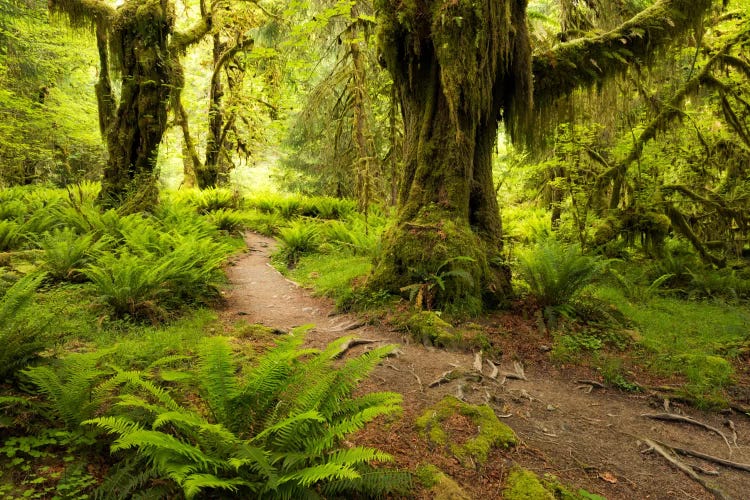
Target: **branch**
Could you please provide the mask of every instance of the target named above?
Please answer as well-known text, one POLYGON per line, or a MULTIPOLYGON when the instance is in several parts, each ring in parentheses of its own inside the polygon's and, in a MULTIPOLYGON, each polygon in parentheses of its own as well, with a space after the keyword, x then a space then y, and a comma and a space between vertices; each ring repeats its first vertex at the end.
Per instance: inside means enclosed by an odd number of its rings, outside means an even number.
POLYGON ((194 24, 191 28, 184 32, 175 32, 172 36, 169 49, 172 54, 184 54, 188 47, 201 41, 205 35, 209 33, 212 27, 212 17, 210 13, 208 13, 194 24))
POLYGON ((660 0, 655 4, 639 13, 616 29, 596 37, 576 39, 559 45, 548 52, 534 56, 532 67, 534 78, 534 101, 543 105, 572 92, 577 88, 597 84, 625 70, 631 65, 645 59, 656 50, 666 45, 678 35, 695 26, 696 22, 711 5, 711 0, 660 0))
POLYGON ((68 19, 71 26, 75 28, 86 28, 101 24, 107 27, 116 14, 116 10, 103 0, 48 0, 48 7, 51 13, 65 15, 68 19))

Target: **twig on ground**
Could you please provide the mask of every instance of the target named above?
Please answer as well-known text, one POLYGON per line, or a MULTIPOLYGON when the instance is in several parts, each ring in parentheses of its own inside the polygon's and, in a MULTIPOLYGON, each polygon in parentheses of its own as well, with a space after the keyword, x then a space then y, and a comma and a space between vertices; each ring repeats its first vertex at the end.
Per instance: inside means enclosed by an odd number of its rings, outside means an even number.
POLYGON ((675 467, 683 472, 696 482, 702 486, 720 500, 729 500, 729 498, 720 490, 716 488, 702 478, 689 466, 677 458, 676 455, 657 442, 647 438, 639 438, 650 448, 645 452, 653 451, 660 455, 675 467))
POLYGON ((667 413, 660 413, 658 414, 643 414, 640 416, 657 420, 680 422, 687 423, 704 428, 719 435, 725 442, 729 449, 730 455, 731 457, 732 451, 731 445, 725 434, 718 429, 709 425, 689 417, 667 413))
POLYGON ((697 472, 701 474, 713 476, 718 476, 720 475, 718 471, 714 469, 710 469, 694 464, 690 464, 691 467, 697 472))
POLYGON ((514 366, 515 372, 503 372, 502 374, 503 378, 500 384, 504 384, 507 379, 520 380, 526 381, 527 380, 524 369, 521 363, 517 362, 514 362, 514 366))
POLYGON ((584 379, 580 379, 576 381, 577 383, 582 384, 601 389, 605 389, 606 387, 605 385, 600 382, 593 380, 584 379))
POLYGON ((343 332, 353 330, 365 325, 365 322, 361 321, 357 321, 349 323, 345 322, 337 324, 327 331, 334 333, 343 332))
POLYGON ((461 378, 472 381, 479 382, 483 379, 483 376, 479 373, 474 372, 468 373, 462 370, 455 369, 446 371, 435 380, 428 385, 428 388, 432 388, 461 378))
POLYGON ((464 402, 465 398, 465 397, 463 389, 463 385, 462 383, 458 383, 456 387, 456 398, 464 402))
POLYGON ((728 419, 725 421, 725 425, 731 429, 732 433, 732 441, 736 448, 738 446, 737 441, 738 436, 736 431, 736 427, 733 421, 728 419))

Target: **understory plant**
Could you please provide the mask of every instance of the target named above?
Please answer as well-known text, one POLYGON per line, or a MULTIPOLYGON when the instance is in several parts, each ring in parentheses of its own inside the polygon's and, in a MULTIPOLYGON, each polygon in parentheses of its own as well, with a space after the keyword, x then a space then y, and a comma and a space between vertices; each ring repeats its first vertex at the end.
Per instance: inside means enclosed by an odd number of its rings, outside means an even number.
POLYGON ((45 331, 44 319, 32 312, 34 294, 45 276, 42 272, 25 276, 19 280, 8 289, 0 299, 0 382, 9 377, 13 377, 16 371, 22 368, 36 357, 41 351, 47 347, 48 340, 45 331))
POLYGON ((319 230, 317 225, 300 219, 290 222, 289 226, 281 228, 278 237, 279 247, 278 254, 289 267, 295 265, 303 254, 315 251, 318 247, 319 241, 319 230))
POLYGON ((179 398, 158 385, 144 383, 128 386, 118 398, 110 415, 87 420, 84 424, 93 425, 115 436, 110 450, 123 459, 122 466, 114 469, 99 491, 105 498, 128 498, 139 489, 159 488, 163 494, 166 481, 187 497, 278 498, 326 498, 356 494, 371 496, 381 495, 407 484, 410 477, 402 473, 374 469, 371 463, 391 461, 390 455, 368 447, 342 447, 342 439, 377 417, 400 412, 401 395, 384 392, 352 397, 352 393, 362 379, 392 350, 392 345, 375 349, 334 368, 333 362, 343 351, 347 338, 337 340, 321 352, 302 348, 303 334, 296 332, 283 340, 243 376, 238 377, 238 364, 228 340, 220 337, 208 338, 199 352, 197 379, 201 405, 182 404, 179 398), (119 470, 133 470, 138 465, 141 481, 123 481, 119 470))
POLYGON ((530 287, 531 293, 543 308, 557 308, 571 304, 571 300, 590 282, 602 267, 602 262, 598 257, 583 255, 580 246, 576 244, 568 245, 562 243, 551 237, 543 239, 532 248, 519 256, 519 261, 521 274, 530 287))

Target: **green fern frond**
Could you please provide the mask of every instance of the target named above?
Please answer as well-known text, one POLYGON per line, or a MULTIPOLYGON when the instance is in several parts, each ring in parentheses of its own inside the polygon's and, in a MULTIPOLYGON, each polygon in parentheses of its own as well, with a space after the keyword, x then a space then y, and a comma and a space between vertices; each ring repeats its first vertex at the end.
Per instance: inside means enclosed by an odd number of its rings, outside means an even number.
POLYGON ((292 482, 307 487, 309 487, 323 481, 332 481, 345 479, 352 480, 358 479, 361 477, 358 471, 350 466, 328 462, 323 464, 311 466, 280 477, 278 481, 279 486, 285 483, 292 482))
POLYGON ((46 276, 43 272, 36 274, 30 274, 23 277, 7 290, 0 301, 0 326, 0 335, 19 312, 30 303, 37 289, 46 276))
POLYGON ((229 418, 229 414, 232 410, 232 400, 239 394, 239 389, 236 374, 237 368, 233 360, 232 351, 226 338, 218 337, 212 337, 204 341, 199 351, 199 373, 203 395, 205 400, 219 422, 225 422, 229 418))
POLYGON ((297 429, 298 424, 309 421, 324 423, 325 419, 315 410, 310 410, 288 417, 273 425, 268 427, 258 434, 251 440, 254 442, 261 442, 265 441, 267 437, 274 435, 278 436, 282 441, 297 429))
POLYGON ((182 483, 183 490, 187 499, 193 498, 208 489, 217 489, 226 490, 234 493, 238 492, 239 487, 247 487, 252 491, 257 485, 241 479, 223 479, 211 474, 201 473, 203 474, 190 474, 182 483))

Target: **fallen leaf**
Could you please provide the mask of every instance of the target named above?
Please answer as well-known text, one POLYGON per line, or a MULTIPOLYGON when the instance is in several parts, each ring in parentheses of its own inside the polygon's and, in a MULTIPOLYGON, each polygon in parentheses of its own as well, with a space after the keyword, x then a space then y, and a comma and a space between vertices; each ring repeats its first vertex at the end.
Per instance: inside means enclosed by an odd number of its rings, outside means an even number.
POLYGON ((611 484, 614 484, 618 482, 617 478, 611 473, 609 472, 604 472, 599 474, 599 478, 611 484))

